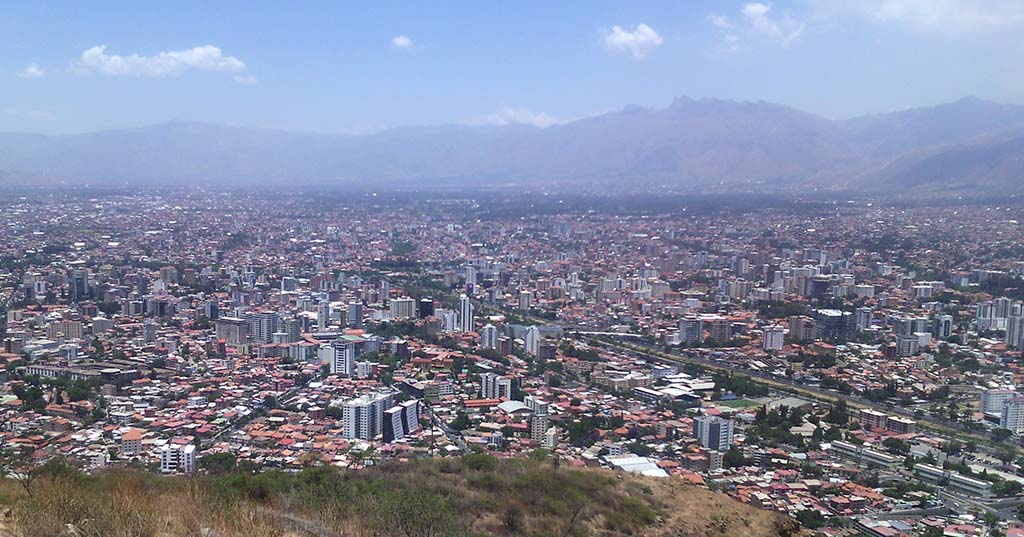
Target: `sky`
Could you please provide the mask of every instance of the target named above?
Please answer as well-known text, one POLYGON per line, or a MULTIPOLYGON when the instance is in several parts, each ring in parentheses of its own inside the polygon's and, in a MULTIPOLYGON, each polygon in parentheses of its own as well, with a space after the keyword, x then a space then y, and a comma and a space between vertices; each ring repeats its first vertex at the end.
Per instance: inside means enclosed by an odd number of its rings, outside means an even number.
POLYGON ((353 3, 340 1, 264 2, 178 2, 10 2, 0 8, 0 131, 57 134, 123 128, 179 120, 321 132, 371 132, 402 125, 458 123, 551 125, 635 105, 664 108, 677 96, 771 101, 837 119, 952 101, 968 95, 1004 102, 1024 103, 1024 0, 801 0, 748 2, 723 0, 506 2, 446 1, 353 3))

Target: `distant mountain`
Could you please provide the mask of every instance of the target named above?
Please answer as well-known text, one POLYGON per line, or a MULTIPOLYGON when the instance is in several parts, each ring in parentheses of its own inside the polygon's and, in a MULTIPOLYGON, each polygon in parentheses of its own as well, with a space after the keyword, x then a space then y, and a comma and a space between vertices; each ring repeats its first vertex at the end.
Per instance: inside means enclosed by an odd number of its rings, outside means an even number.
POLYGON ((968 98, 949 104, 835 121, 772 103, 679 98, 664 110, 634 107, 543 129, 524 125, 490 126, 447 125, 397 128, 370 135, 315 134, 175 121, 141 128, 58 136, 0 133, 0 186, 32 176, 31 183, 280 185, 467 186, 514 185, 611 188, 726 189, 865 189, 869 190, 1002 188, 1019 184, 1024 154, 1024 107, 968 98))

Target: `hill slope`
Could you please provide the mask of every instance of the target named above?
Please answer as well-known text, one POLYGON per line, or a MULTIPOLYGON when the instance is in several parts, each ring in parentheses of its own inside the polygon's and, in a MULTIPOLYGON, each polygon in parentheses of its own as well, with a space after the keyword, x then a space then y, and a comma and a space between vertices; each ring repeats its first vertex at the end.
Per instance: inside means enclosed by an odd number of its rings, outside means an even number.
POLYGON ((0 498, 12 504, 13 520, 6 529, 12 534, 27 537, 62 535, 145 536, 172 537, 198 535, 225 537, 258 536, 388 536, 525 535, 776 536, 794 535, 800 531, 794 519, 739 504, 729 498, 684 484, 681 480, 622 477, 606 471, 554 468, 549 463, 521 460, 500 461, 486 456, 469 456, 464 459, 417 462, 346 473, 330 468, 312 468, 299 473, 237 473, 192 479, 164 478, 139 472, 123 471, 86 476, 65 472, 37 480, 31 497, 17 494, 8 486, 0 498))

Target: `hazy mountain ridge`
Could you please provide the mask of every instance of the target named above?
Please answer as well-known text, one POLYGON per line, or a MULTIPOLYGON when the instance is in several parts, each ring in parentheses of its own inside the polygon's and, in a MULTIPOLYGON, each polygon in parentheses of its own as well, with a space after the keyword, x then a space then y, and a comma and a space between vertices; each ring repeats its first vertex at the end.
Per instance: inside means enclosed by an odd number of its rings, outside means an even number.
POLYGON ((1015 186, 1019 180, 1024 148, 1018 140, 1024 135, 1024 107, 969 98, 947 104, 835 121, 773 103, 680 98, 664 109, 633 107, 542 129, 523 125, 491 126, 448 125, 396 128, 369 135, 319 134, 176 121, 147 127, 62 136, 0 133, 0 184, 17 184, 19 177, 32 176, 31 183, 160 184, 359 184, 421 186, 441 183, 475 185, 485 183, 542 185, 563 184, 615 185, 619 188, 659 184, 678 188, 760 184, 783 188, 874 189, 993 187, 1015 186))

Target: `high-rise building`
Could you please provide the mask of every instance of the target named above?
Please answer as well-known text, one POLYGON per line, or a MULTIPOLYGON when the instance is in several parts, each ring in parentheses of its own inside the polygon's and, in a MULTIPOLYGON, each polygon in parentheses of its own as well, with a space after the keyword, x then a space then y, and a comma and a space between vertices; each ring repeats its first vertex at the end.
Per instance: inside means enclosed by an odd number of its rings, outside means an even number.
POLYGON ((549 404, 537 396, 532 395, 524 397, 524 403, 535 415, 547 415, 549 404))
POLYGON ((539 355, 541 343, 540 329, 536 326, 530 326, 525 332, 523 337, 524 345, 524 351, 529 354, 535 356, 539 355))
POLYGON ((353 300, 348 303, 347 314, 347 318, 348 326, 353 327, 362 327, 363 323, 363 306, 362 302, 353 300))
POLYGON ((1004 404, 1000 422, 1000 426, 1016 434, 1024 433, 1024 397, 1013 397, 1006 400, 1004 404))
POLYGON ((984 414, 997 415, 1001 416, 1006 402, 1010 399, 1017 397, 1017 392, 1012 389, 989 389, 981 392, 980 401, 981 410, 984 414))
POLYGON ((764 327, 763 332, 763 349, 767 351, 778 351, 783 349, 784 345, 784 330, 781 326, 775 325, 764 327))
POLYGON ((246 314, 246 318, 249 324, 249 333, 255 342, 260 343, 271 343, 273 340, 273 334, 279 330, 280 315, 274 311, 263 311, 265 312, 250 313, 246 314))
POLYGON ((474 320, 474 307, 470 298, 464 294, 460 298, 460 304, 459 327, 460 331, 465 332, 473 332, 475 327, 474 320))
POLYGON ((503 398, 508 399, 511 397, 511 379, 489 372, 480 374, 480 397, 483 399, 499 399, 503 398))
POLYGON ((496 349, 497 345, 498 331, 496 327, 488 323, 480 329, 479 333, 480 337, 480 347, 486 349, 496 349))
POLYGON ((703 323, 701 319, 695 316, 689 316, 680 320, 679 325, 679 333, 680 341, 683 345, 692 346, 701 344, 703 340, 703 323))
POLYGON ((342 405, 342 433, 345 438, 368 440, 373 440, 379 435, 383 435, 384 416, 385 410, 392 407, 393 396, 392 392, 379 392, 374 394, 369 394, 345 401, 342 405))
POLYGON ((151 343, 156 341, 157 333, 157 327, 156 323, 150 320, 148 320, 143 323, 143 338, 146 343, 151 343))
POLYGON ((1007 318, 1005 337, 1005 343, 1009 346, 1015 348, 1022 348, 1022 339, 1024 339, 1024 316, 1015 316, 1007 318))
POLYGON ((520 310, 524 311, 528 311, 532 306, 532 299, 533 297, 531 292, 527 290, 521 290, 518 297, 518 305, 520 310))
POLYGON ((529 421, 530 436, 532 441, 537 444, 543 444, 545 435, 549 428, 549 419, 547 415, 535 414, 530 416, 529 421))
POLYGON ((843 342, 848 340, 854 337, 856 333, 856 321, 852 313, 833 309, 818 309, 813 312, 813 316, 817 329, 817 337, 822 339, 843 342))
POLYGON ((946 340, 953 336, 954 320, 952 316, 947 314, 937 315, 934 322, 934 330, 933 332, 937 339, 946 340))
POLYGON ((709 333, 708 339, 712 344, 722 344, 726 343, 732 339, 732 324, 727 318, 715 315, 705 318, 703 323, 707 326, 709 333))
POLYGON ((330 301, 324 300, 317 305, 317 320, 318 330, 325 331, 330 323, 331 314, 330 301))
POLYGON ((245 319, 234 317, 220 317, 216 322, 216 336, 218 340, 223 340, 230 345, 243 345, 247 343, 249 325, 245 319))
POLYGON ((393 320, 402 320, 411 319, 416 316, 416 303, 414 299, 408 296, 392 299, 388 303, 390 318, 393 320))
POLYGON ((384 412, 382 437, 385 443, 403 439, 410 434, 419 430, 419 402, 414 399, 393 406, 384 412))
POLYGON ((693 424, 693 436, 698 439, 700 445, 708 449, 719 451, 726 451, 731 447, 733 438, 733 422, 727 419, 723 419, 718 417, 705 415, 695 418, 693 424))
POLYGON ((420 319, 423 319, 434 315, 434 301, 430 298, 422 298, 419 302, 419 308, 418 315, 420 319))

